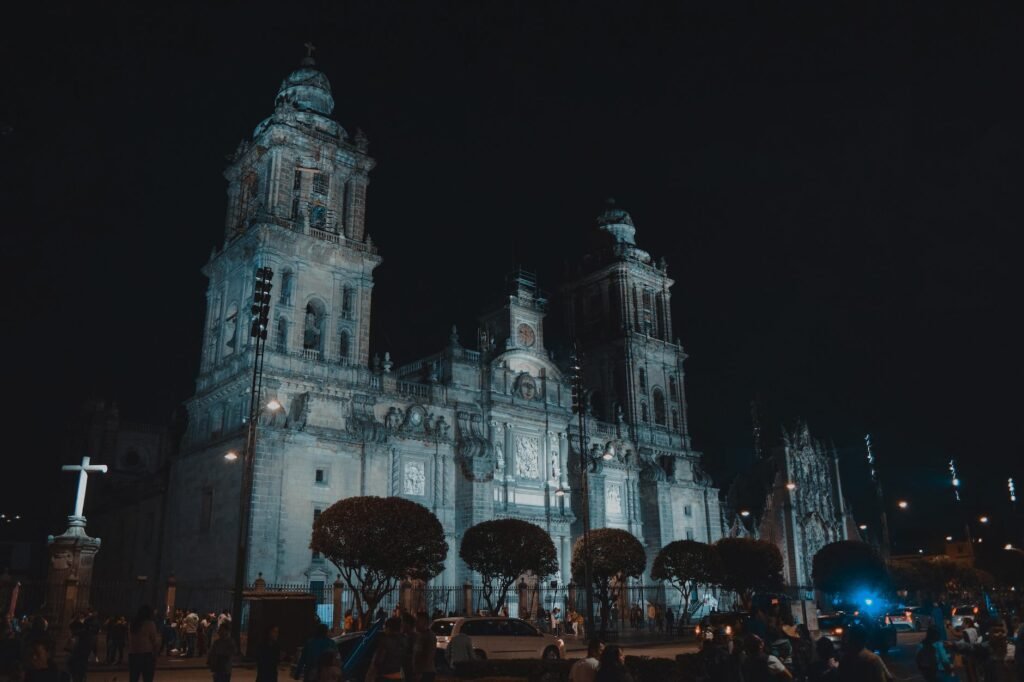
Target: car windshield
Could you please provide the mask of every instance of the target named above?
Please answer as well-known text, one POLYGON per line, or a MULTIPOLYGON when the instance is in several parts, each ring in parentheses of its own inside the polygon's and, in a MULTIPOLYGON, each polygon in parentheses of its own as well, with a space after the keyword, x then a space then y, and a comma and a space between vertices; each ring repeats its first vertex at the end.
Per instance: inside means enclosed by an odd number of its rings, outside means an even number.
POLYGON ((454 626, 454 621, 446 620, 436 620, 431 625, 431 631, 437 636, 445 637, 450 635, 454 626))

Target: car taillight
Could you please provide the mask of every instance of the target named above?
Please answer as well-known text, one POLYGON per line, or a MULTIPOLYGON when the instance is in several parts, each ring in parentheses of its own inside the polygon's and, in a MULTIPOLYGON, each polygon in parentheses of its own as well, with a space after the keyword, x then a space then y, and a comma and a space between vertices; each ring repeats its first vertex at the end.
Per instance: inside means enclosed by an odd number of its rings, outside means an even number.
POLYGON ((837 627, 833 629, 834 634, 839 635, 843 634, 844 631, 842 627, 837 627))

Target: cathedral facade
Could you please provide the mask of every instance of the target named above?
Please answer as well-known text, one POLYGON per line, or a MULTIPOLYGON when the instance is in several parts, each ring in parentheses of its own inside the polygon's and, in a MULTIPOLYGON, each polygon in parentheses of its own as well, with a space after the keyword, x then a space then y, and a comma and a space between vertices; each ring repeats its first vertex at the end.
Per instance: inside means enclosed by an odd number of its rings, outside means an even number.
POLYGON ((184 584, 226 584, 234 569, 242 462, 226 462, 224 454, 244 447, 255 353, 248 326, 256 269, 269 266, 274 274, 255 451, 247 580, 261 574, 269 583, 333 583, 335 567, 308 547, 316 515, 338 500, 357 495, 402 496, 428 507, 441 521, 450 548, 439 584, 457 585, 473 578, 457 556, 462 534, 475 523, 496 518, 519 518, 547 529, 558 551, 559 574, 547 578, 568 584, 571 545, 581 533, 580 447, 598 464, 588 481, 591 526, 623 528, 642 540, 650 563, 661 546, 684 537, 712 543, 722 534, 718 492, 702 472, 690 441, 681 344, 672 337, 668 268, 637 246, 631 216, 612 205, 603 210, 592 230, 592 244, 559 294, 576 344, 582 352, 588 414, 581 434, 566 369, 555 364, 545 342, 548 302, 531 275, 519 271, 509 278, 503 301, 481 319, 478 337, 464 342, 453 330, 448 344, 426 357, 397 367, 388 356, 371 360, 370 320, 374 270, 382 260, 366 229, 367 186, 374 163, 362 132, 350 135, 331 116, 334 105, 328 80, 309 58, 281 84, 273 111, 239 147, 227 171, 228 204, 223 243, 203 269, 209 280, 201 364, 195 394, 187 403, 189 426, 171 471, 164 568, 184 584))
POLYGON ((806 423, 801 423, 791 432, 783 432, 783 446, 776 448, 736 481, 729 493, 725 517, 730 525, 729 535, 741 537, 754 537, 771 542, 779 548, 783 561, 783 577, 787 586, 806 593, 813 592, 812 565, 814 555, 827 544, 843 540, 860 540, 860 534, 844 500, 836 451, 812 436, 806 423))

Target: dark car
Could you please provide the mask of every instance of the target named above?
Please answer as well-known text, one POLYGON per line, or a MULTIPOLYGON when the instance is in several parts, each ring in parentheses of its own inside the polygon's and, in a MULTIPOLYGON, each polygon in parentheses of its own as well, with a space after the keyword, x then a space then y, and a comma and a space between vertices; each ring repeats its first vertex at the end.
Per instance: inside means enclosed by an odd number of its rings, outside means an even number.
POLYGON ((885 617, 874 617, 859 611, 848 613, 841 612, 819 616, 818 625, 820 633, 841 648, 844 633, 852 626, 859 625, 866 629, 868 637, 867 648, 884 655, 891 649, 897 647, 897 632, 896 628, 885 622, 885 617))
POLYGON ((694 635, 699 639, 712 640, 716 629, 724 629, 725 636, 732 638, 741 634, 743 630, 743 626, 747 618, 747 614, 740 612, 714 612, 704 616, 694 628, 694 635))

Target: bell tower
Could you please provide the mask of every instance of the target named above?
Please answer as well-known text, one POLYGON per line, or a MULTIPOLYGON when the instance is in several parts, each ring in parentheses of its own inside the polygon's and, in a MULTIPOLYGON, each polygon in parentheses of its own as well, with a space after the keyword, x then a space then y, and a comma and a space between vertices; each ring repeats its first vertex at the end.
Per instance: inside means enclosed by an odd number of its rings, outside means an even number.
POLYGON ((689 451, 690 443, 686 412, 683 363, 686 356, 678 341, 673 341, 670 302, 672 282, 664 258, 657 262, 636 244, 636 228, 629 213, 608 200, 590 235, 590 247, 565 290, 566 314, 571 336, 582 353, 584 379, 589 395, 589 406, 597 418, 607 422, 623 420, 638 437, 655 431, 676 436, 681 450, 689 451))
POLYGON ((545 354, 543 323, 547 307, 547 296, 539 289, 536 276, 520 267, 507 277, 507 301, 504 306, 482 317, 481 324, 489 340, 497 351, 521 350, 545 354))

